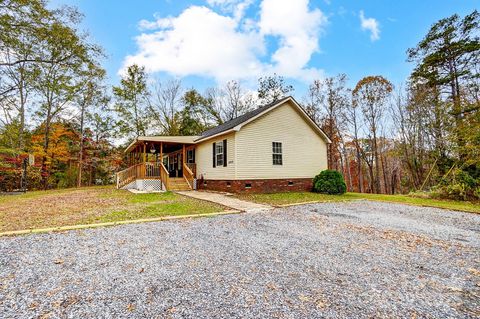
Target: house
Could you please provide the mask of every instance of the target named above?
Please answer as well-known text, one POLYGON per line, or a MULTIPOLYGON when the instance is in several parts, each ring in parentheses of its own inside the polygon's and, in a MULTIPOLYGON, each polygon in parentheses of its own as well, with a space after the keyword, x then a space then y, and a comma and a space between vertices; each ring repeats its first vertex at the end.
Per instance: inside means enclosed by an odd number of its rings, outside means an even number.
POLYGON ((327 144, 331 142, 327 136, 292 97, 287 97, 278 101, 261 107, 204 132, 198 136, 153 136, 139 137, 125 149, 130 166, 127 170, 117 173, 117 188, 133 188, 149 190, 177 190, 200 189, 236 192, 266 192, 311 190, 312 186, 312 178, 321 171, 327 168, 327 144))

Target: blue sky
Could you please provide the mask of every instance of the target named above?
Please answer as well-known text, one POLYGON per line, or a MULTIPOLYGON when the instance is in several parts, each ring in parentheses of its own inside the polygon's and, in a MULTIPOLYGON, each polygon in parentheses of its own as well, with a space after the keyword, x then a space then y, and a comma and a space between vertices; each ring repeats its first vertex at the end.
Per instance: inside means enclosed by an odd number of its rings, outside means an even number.
POLYGON ((315 78, 343 73, 348 75, 352 86, 365 75, 383 75, 397 85, 407 78, 413 65, 406 62, 406 49, 414 46, 426 33, 431 25, 439 19, 456 13, 463 16, 475 9, 480 1, 412 1, 260 0, 215 0, 193 1, 157 0, 116 1, 112 0, 53 0, 50 5, 54 7, 64 4, 77 6, 85 15, 82 27, 88 31, 94 41, 104 47, 107 55, 104 65, 108 72, 110 84, 118 83, 120 71, 128 64, 134 62, 145 65, 153 77, 160 79, 171 77, 181 78, 184 84, 202 89, 232 79, 240 79, 248 86, 253 88, 259 75, 275 72, 285 76, 295 87, 295 96, 302 97, 310 80, 315 78))

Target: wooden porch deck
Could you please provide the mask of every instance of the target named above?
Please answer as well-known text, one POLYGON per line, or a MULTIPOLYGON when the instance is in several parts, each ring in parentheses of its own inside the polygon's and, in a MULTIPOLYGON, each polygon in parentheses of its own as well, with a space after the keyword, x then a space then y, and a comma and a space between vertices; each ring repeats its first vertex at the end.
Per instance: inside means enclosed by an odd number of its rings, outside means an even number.
POLYGON ((175 191, 182 190, 189 190, 194 189, 194 183, 195 175, 191 169, 195 170, 195 165, 191 164, 183 163, 183 177, 174 178, 169 176, 169 173, 163 163, 157 162, 152 163, 150 162, 146 162, 142 163, 136 164, 126 169, 116 173, 116 186, 118 190, 125 187, 136 180, 160 180, 162 185, 162 190, 175 191))
POLYGON ((183 190, 194 189, 194 183, 196 176, 196 167, 195 163, 187 163, 187 153, 193 156, 189 156, 188 162, 194 161, 195 144, 190 140, 192 137, 174 137, 152 137, 150 141, 145 137, 132 142, 126 151, 129 168, 116 173, 117 188, 123 188, 135 181, 142 180, 152 180, 161 181, 161 183, 147 183, 157 188, 161 185, 162 190, 183 190))

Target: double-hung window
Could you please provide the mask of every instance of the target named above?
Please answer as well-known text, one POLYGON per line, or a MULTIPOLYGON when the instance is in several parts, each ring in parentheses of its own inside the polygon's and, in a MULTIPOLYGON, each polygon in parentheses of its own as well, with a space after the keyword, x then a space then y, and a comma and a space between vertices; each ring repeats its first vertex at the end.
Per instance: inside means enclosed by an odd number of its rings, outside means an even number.
POLYGON ((222 167, 220 166, 226 167, 227 165, 227 141, 225 138, 225 140, 214 143, 212 143, 213 149, 213 167, 222 167))
POLYGON ((278 142, 272 142, 272 153, 273 165, 283 165, 282 150, 282 143, 278 142))
POLYGON ((216 144, 215 142, 216 150, 216 154, 215 152, 216 160, 216 166, 224 166, 224 146, 222 142, 217 142, 216 144))

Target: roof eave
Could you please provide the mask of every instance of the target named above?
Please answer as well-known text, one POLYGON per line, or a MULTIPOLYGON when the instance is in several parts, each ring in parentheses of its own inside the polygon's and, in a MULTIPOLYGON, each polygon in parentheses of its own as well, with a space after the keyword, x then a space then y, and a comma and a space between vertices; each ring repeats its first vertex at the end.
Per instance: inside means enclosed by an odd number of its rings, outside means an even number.
POLYGON ((130 152, 130 149, 139 141, 137 137, 134 141, 132 141, 124 151, 124 153, 126 153, 130 152))
POLYGON ((197 138, 199 139, 194 140, 195 143, 202 142, 206 141, 219 136, 240 130, 236 128, 239 126, 236 126, 236 127, 218 133, 210 136, 203 137, 197 138))

